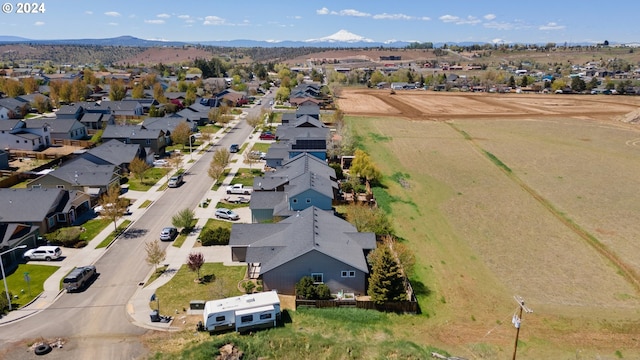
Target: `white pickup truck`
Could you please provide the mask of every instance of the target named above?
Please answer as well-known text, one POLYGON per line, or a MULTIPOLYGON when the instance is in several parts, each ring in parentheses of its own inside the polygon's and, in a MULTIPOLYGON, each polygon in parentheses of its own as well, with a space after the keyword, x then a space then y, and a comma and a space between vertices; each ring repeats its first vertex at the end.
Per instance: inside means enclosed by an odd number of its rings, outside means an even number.
POLYGON ((248 187, 245 187, 241 184, 232 184, 234 185, 227 186, 226 191, 227 194, 240 194, 247 195, 251 194, 253 189, 248 187))

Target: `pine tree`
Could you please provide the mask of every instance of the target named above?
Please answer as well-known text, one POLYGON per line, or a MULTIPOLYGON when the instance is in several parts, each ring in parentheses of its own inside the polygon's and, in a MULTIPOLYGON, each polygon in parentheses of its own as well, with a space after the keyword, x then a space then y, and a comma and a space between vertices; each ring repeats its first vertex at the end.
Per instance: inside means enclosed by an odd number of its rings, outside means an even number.
POLYGON ((402 273, 398 264, 387 246, 381 246, 372 253, 369 259, 372 265, 372 271, 369 280, 369 285, 368 294, 373 302, 379 305, 389 301, 399 301, 406 300, 406 292, 404 286, 402 273))

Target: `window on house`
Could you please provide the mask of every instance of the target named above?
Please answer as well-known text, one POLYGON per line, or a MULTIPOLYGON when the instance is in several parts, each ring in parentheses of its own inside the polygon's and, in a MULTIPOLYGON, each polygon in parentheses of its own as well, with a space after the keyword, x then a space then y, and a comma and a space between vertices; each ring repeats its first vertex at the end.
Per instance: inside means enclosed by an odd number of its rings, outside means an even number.
POLYGON ((55 225, 55 217, 51 217, 47 219, 47 220, 49 227, 54 227, 55 225))
POLYGON ((151 145, 151 139, 146 139, 146 145, 151 145))
POLYGON ((225 320, 225 316, 217 316, 215 319, 216 322, 220 322, 225 320))
POLYGON ((268 313, 264 314, 260 314, 260 320, 264 320, 273 318, 271 313, 268 313))
POLYGON ((311 276, 315 284, 323 283, 323 273, 312 273, 311 276))
POLYGON ((57 217, 57 221, 58 223, 62 223, 66 222, 66 218, 65 214, 57 214, 56 217, 57 217))
POLYGON ((245 323, 252 322, 253 320, 253 315, 246 315, 241 317, 241 323, 245 323))
POLYGON ((63 189, 66 187, 63 185, 57 185, 56 187, 59 189, 63 189))
POLYGON ((41 188, 41 184, 35 184, 31 186, 33 187, 31 188, 35 189, 39 189, 41 188))
POLYGON ((296 198, 293 198, 292 201, 292 203, 296 204, 298 202, 296 198))
POLYGON ((351 270, 352 271, 341 271, 341 277, 345 278, 350 277, 355 277, 355 271, 351 270))
POLYGON ((311 199, 310 198, 306 198, 306 203, 311 203, 311 199))

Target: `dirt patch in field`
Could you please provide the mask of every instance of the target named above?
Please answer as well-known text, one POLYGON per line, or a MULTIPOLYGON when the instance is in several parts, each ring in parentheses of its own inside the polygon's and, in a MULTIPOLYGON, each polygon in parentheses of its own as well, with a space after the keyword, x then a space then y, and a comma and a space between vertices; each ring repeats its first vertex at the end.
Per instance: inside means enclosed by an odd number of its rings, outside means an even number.
POLYGON ((620 117, 636 118, 627 114, 637 110, 640 105, 640 98, 628 96, 533 94, 505 94, 438 92, 413 90, 414 91, 397 91, 392 95, 388 89, 344 89, 337 102, 339 107, 348 115, 375 116, 397 116, 413 120, 440 120, 481 118, 506 119, 559 117, 560 116, 592 119, 602 121, 618 121, 620 117))

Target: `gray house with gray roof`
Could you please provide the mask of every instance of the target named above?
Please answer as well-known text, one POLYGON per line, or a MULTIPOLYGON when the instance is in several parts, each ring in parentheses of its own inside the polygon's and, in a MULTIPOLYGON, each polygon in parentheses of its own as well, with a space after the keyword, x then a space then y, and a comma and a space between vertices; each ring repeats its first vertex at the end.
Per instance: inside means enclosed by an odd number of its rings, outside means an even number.
POLYGON ((118 173, 118 166, 110 164, 100 165, 94 163, 84 158, 78 158, 27 183, 27 188, 57 189, 76 190, 81 191, 92 196, 95 200, 102 194, 106 192, 111 186, 120 186, 120 176, 118 173))
POLYGON ((150 155, 153 154, 164 154, 167 144, 165 133, 162 129, 148 129, 139 125, 108 125, 105 129, 102 136, 103 141, 113 140, 117 140, 127 144, 139 144, 148 149, 147 153, 150 155))
POLYGON ((145 149, 141 144, 126 144, 116 140, 111 140, 91 149, 79 156, 97 165, 116 165, 120 169, 117 171, 121 174, 125 173, 128 169, 130 163, 136 158, 148 161, 145 149))
POLYGON ((366 294, 366 281, 369 271, 366 259, 367 254, 376 248, 375 233, 361 233, 352 225, 329 212, 313 207, 299 212, 295 215, 274 224, 233 224, 230 241, 233 261, 247 262, 250 277, 262 279, 264 291, 275 290, 283 294, 295 294, 295 285, 303 276, 311 276, 316 282, 326 284, 334 294, 340 291, 366 294))

